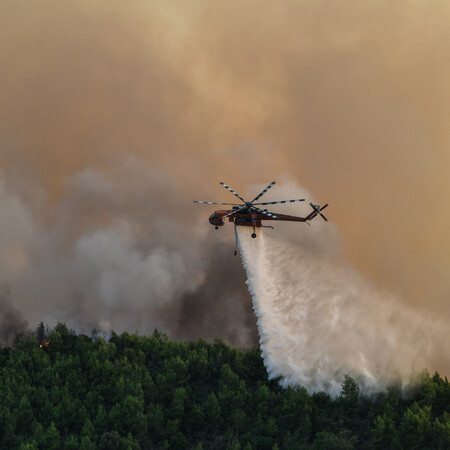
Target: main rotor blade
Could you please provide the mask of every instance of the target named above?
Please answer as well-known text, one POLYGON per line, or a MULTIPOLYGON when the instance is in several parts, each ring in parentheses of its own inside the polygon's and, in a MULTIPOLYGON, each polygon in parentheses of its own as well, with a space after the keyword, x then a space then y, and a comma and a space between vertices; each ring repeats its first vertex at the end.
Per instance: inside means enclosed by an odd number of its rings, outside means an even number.
POLYGON ((277 217, 276 215, 262 210, 258 208, 255 208, 257 211, 263 214, 273 218, 276 219, 278 219, 278 215, 277 217))
POLYGON ((258 196, 253 199, 251 203, 252 203, 262 197, 265 193, 266 192, 277 182, 274 181, 264 189, 258 196))
POLYGON ((244 199, 238 194, 234 191, 228 186, 224 183, 223 182, 219 182, 220 184, 232 193, 237 197, 244 203, 246 203, 244 199))
POLYGON ((272 202, 258 203, 253 203, 253 205, 263 205, 278 204, 285 203, 298 202, 305 201, 305 199, 297 199, 293 200, 277 201, 272 202))
POLYGON ((327 204, 325 204, 322 208, 320 208, 319 212, 318 212, 325 221, 329 221, 328 220, 321 212, 322 211, 329 205, 327 204))
POLYGON ((211 202, 205 201, 192 201, 195 203, 203 204, 207 204, 224 205, 229 205, 238 206, 238 204, 226 203, 211 202))
POLYGON ((221 220, 223 220, 225 218, 237 213, 242 210, 246 208, 246 206, 244 206, 240 208, 235 210, 230 213, 226 215, 222 216, 221 220))

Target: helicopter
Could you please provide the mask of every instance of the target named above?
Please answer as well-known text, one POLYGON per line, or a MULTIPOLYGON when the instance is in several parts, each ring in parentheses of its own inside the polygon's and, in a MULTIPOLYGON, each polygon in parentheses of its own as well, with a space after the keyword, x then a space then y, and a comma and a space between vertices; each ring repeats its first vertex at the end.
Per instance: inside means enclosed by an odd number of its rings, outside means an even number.
POLYGON ((253 228, 252 238, 257 238, 256 228, 265 227, 274 229, 269 225, 263 225, 262 222, 266 220, 301 222, 306 222, 309 226, 309 221, 319 215, 326 221, 329 221, 322 212, 329 204, 322 206, 309 203, 313 209, 311 213, 305 217, 301 217, 270 212, 259 207, 263 206, 277 204, 300 202, 306 201, 303 199, 286 200, 269 202, 261 202, 255 203, 277 182, 273 181, 260 193, 250 202, 246 201, 237 193, 223 182, 219 182, 224 188, 228 190, 239 199, 242 203, 223 203, 203 201, 193 201, 198 204, 223 205, 233 206, 231 210, 217 210, 209 217, 209 221, 217 230, 224 225, 224 219, 228 218, 230 222, 234 222, 237 244, 237 235, 236 226, 247 226, 253 228))

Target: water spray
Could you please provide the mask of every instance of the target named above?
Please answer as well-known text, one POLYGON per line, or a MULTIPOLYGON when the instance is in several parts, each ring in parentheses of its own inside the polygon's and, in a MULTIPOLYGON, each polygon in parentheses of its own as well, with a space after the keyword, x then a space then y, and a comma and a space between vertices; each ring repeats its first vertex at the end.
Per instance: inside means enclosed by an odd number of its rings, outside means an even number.
POLYGON ((243 264, 247 274, 247 284, 252 297, 259 333, 262 355, 270 379, 279 378, 283 386, 303 385, 310 391, 325 391, 334 396, 339 394, 342 381, 347 374, 356 380, 364 393, 369 394, 380 391, 391 385, 406 387, 417 372, 432 366, 433 352, 443 345, 442 338, 445 334, 445 328, 440 324, 432 323, 410 310, 406 310, 392 295, 381 293, 375 289, 345 262, 338 264, 326 256, 288 240, 279 233, 260 233, 258 239, 251 239, 249 227, 236 227, 243 264))

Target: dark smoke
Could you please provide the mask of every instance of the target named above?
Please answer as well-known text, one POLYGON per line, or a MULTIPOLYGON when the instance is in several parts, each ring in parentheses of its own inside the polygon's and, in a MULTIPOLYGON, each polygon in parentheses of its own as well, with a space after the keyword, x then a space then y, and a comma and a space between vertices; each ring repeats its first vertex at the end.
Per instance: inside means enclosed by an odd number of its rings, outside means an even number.
POLYGON ((28 331, 28 322, 23 318, 21 313, 13 306, 11 299, 11 289, 7 286, 2 286, 0 289, 0 345, 9 346, 13 344, 16 337, 28 331))
POLYGON ((233 255, 233 248, 228 242, 211 246, 206 256, 209 262, 209 266, 205 273, 205 281, 195 290, 187 293, 179 299, 175 314, 171 307, 167 314, 167 323, 173 323, 170 327, 171 334, 179 339, 202 337, 210 340, 219 337, 240 347, 245 347, 257 345, 257 335, 256 320, 253 313, 251 299, 247 289, 245 273, 239 259, 233 255))

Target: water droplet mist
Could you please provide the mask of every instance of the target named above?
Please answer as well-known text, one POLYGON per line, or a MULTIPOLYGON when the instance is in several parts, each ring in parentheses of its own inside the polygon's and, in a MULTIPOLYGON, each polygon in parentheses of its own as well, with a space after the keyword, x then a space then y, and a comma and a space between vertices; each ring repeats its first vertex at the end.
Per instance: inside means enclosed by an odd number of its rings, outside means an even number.
POLYGON ((257 320, 262 354, 270 379, 279 377, 282 385, 303 385, 311 392, 324 390, 335 397, 339 392, 345 374, 352 376, 359 384, 363 393, 370 394, 392 385, 408 386, 418 372, 426 368, 433 371, 437 355, 443 355, 449 340, 444 326, 407 308, 391 294, 379 291, 352 268, 339 251, 339 236, 334 226, 316 221, 310 227, 298 228, 298 224, 276 224, 276 230, 259 230, 257 239, 251 239, 251 228, 238 227, 240 252, 247 275, 247 284, 253 300, 253 305, 257 320))

